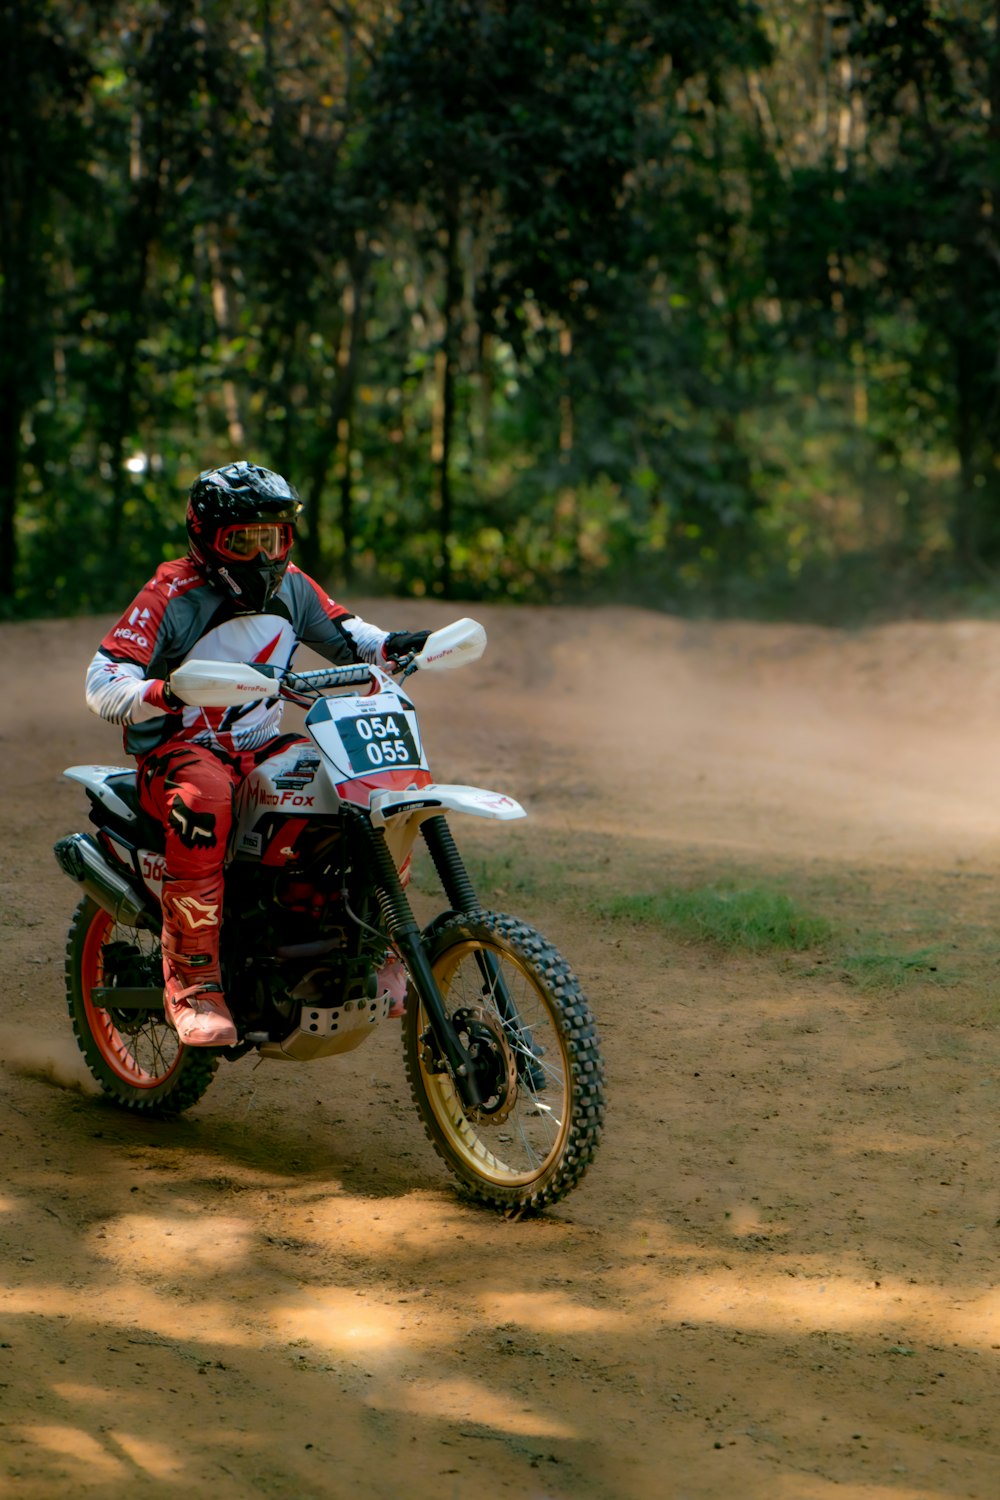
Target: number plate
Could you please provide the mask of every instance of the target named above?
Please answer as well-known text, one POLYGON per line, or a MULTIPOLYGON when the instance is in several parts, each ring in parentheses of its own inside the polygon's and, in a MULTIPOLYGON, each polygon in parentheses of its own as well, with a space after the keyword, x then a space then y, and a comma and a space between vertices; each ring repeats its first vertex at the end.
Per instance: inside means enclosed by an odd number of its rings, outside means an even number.
POLYGON ((337 728, 349 758, 352 771, 359 775, 388 769, 420 766, 420 756, 405 718, 401 711, 337 719, 337 728))

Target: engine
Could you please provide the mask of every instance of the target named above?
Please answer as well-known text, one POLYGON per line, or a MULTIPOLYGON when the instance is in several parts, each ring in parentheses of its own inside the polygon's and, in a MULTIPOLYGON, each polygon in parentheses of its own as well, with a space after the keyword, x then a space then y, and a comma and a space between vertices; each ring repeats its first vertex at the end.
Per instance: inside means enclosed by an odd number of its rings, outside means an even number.
POLYGON ((343 891, 350 874, 344 867, 342 842, 337 832, 324 829, 310 848, 299 846, 295 863, 278 867, 240 860, 229 865, 226 878, 222 957, 227 994, 238 1007, 246 1029, 277 1038, 297 1024, 304 1006, 324 1012, 365 1009, 379 997, 378 970, 385 957, 385 944, 363 925, 372 917, 367 911, 349 912, 343 891))

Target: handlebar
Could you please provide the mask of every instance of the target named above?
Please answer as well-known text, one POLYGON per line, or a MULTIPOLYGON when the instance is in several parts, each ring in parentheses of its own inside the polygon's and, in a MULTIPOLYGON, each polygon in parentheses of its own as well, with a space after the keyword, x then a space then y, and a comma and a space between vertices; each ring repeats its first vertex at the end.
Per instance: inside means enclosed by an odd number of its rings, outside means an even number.
MULTIPOLYGON (((297 672, 285 671, 271 664, 199 661, 185 661, 170 674, 169 685, 181 702, 192 706, 213 707, 236 706, 280 696, 306 707, 322 692, 378 683, 385 675, 380 667, 362 663, 297 672)), ((403 679, 415 670, 445 670, 477 660, 486 646, 485 630, 476 621, 464 619, 430 633, 421 651, 388 666, 394 676, 398 671, 403 679)))
POLYGON ((326 689, 333 689, 361 684, 370 681, 372 674, 372 669, 368 664, 360 663, 338 668, 324 668, 299 672, 285 671, 281 679, 282 686, 294 692, 307 692, 326 689))

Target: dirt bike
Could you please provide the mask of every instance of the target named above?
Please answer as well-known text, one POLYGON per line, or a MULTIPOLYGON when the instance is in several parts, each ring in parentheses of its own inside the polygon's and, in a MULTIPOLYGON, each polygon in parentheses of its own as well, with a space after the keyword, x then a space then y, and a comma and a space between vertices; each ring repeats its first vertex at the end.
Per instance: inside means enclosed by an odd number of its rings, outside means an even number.
POLYGON ((222 982, 239 1035, 235 1046, 213 1049, 183 1047, 164 1016, 160 946, 163 832, 139 805, 134 769, 74 765, 63 773, 85 787, 96 833, 73 833, 54 846, 58 863, 85 893, 70 926, 66 957, 67 1000, 77 1042, 104 1095, 126 1109, 173 1116, 202 1098, 221 1062, 256 1052, 261 1058, 305 1062, 351 1051, 372 1035, 405 996, 401 1034, 411 1096, 431 1141, 468 1195, 513 1216, 537 1212, 561 1199, 580 1181, 599 1144, 604 1112, 604 1069, 592 1014, 568 963, 536 930, 512 916, 482 909, 452 834, 447 814, 462 813, 502 821, 524 817, 524 808, 504 793, 432 781, 413 702, 404 687, 413 674, 471 664, 486 647, 485 631, 464 619, 437 631, 391 675, 377 666, 355 665, 297 672, 250 664, 190 662, 173 672, 170 686, 187 704, 227 708, 278 696, 306 708, 303 737, 286 736, 239 787, 227 857, 221 943, 222 982), (411 857, 419 834, 427 847, 447 904, 421 931, 406 893, 411 857))

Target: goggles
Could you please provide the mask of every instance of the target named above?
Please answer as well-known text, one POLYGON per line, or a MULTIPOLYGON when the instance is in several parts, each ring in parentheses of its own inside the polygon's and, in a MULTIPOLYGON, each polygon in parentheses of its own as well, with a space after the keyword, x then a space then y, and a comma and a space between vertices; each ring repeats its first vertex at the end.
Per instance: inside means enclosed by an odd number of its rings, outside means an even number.
POLYGON ((283 559, 289 553, 293 540, 293 527, 287 523, 253 523, 228 526, 219 532, 214 543, 214 551, 232 561, 246 561, 261 554, 269 560, 283 559))

